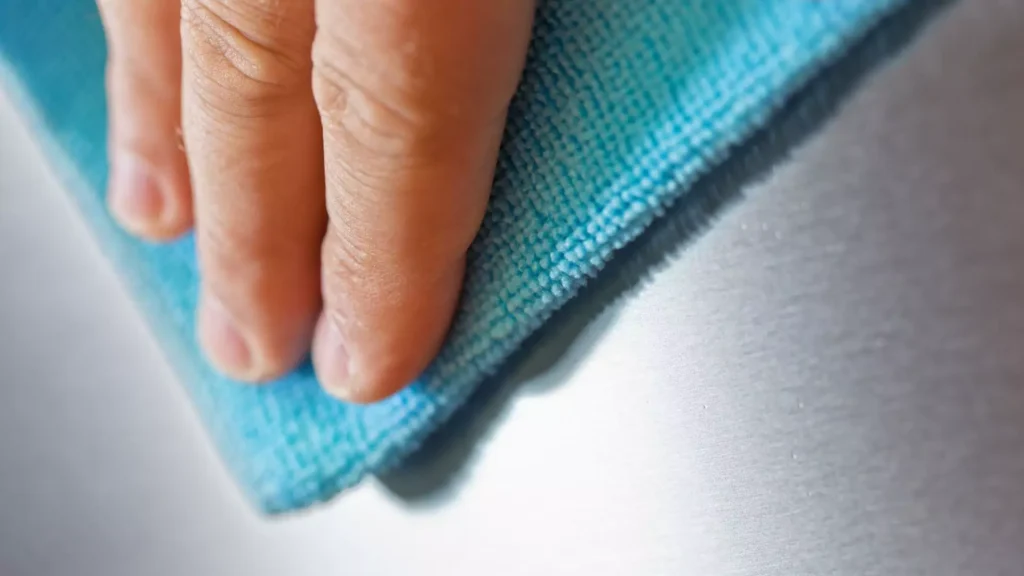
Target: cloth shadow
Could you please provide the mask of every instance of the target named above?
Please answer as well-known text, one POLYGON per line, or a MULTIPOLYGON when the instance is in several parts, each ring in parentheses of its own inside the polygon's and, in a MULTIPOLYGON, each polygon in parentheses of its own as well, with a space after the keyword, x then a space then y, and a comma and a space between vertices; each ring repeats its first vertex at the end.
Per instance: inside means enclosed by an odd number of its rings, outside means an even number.
POLYGON ((563 382, 615 319, 613 305, 652 276, 667 260, 701 235, 731 203, 740 200, 747 186, 765 177, 798 146, 828 121, 841 107, 846 98, 879 65, 908 45, 925 23, 953 0, 918 0, 888 16, 835 63, 820 72, 805 88, 794 95, 774 116, 767 126, 730 152, 727 159, 682 196, 638 238, 614 255, 606 267, 571 301, 549 319, 542 330, 528 340, 491 378, 484 382, 459 412, 398 467, 378 476, 378 480, 387 492, 410 506, 425 507, 442 505, 455 495, 467 476, 475 455, 505 416, 510 402, 519 393, 541 393, 563 382))

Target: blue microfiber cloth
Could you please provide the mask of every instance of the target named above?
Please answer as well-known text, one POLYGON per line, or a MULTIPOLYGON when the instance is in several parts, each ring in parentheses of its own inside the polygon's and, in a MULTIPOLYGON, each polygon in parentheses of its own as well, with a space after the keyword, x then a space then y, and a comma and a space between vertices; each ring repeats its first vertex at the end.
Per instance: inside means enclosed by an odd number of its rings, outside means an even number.
POLYGON ((145 312, 240 484, 262 509, 277 513, 310 505, 400 462, 459 407, 476 387, 628 243, 728 157, 734 147, 765 126, 788 99, 884 19, 927 0, 541 0, 523 84, 513 104, 489 209, 479 237, 471 249, 463 299, 450 336, 438 358, 411 388, 377 405, 356 408, 323 395, 308 365, 268 387, 252 387, 225 380, 204 364, 193 337, 197 276, 192 238, 161 247, 137 242, 114 226, 102 201, 107 178, 105 149, 104 38, 93 0, 0 0, 0 52, 6 85, 33 117, 53 162, 63 171, 69 189, 145 312))

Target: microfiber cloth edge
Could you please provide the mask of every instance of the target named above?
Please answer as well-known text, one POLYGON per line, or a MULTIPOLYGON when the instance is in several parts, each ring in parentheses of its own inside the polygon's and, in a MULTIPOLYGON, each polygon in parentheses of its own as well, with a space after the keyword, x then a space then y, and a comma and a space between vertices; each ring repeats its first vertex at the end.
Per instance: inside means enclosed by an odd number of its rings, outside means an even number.
POLYGON ((523 86, 512 108, 491 205, 481 234, 471 250, 465 295, 448 343, 437 360, 411 389, 368 409, 348 406, 322 395, 308 366, 266 388, 249 388, 220 378, 203 365, 191 335, 196 276, 191 238, 168 246, 144 246, 119 231, 106 214, 101 194, 105 186, 105 114, 102 75, 104 52, 95 12, 88 0, 9 0, 0 9, 0 53, 4 55, 3 80, 33 117, 46 147, 101 242, 139 301, 241 485, 259 507, 272 512, 303 508, 400 461, 461 404, 478 383, 604 266, 611 254, 628 243, 744 139, 766 123, 787 98, 883 18, 913 3, 908 0, 785 0, 729 3, 596 0, 583 7, 567 0, 542 2, 523 86), (40 27, 27 33, 8 24, 39 21, 40 27), (54 45, 66 48, 67 54, 54 55, 54 45))

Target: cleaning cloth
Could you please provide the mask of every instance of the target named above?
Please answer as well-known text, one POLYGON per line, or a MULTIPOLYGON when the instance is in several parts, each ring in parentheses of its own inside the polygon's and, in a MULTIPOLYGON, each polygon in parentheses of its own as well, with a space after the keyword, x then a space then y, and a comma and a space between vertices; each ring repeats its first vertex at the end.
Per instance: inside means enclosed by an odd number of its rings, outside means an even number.
POLYGON ((540 0, 526 70, 511 109, 487 215, 470 253, 463 297, 447 342, 432 365, 410 388, 378 404, 358 408, 323 394, 308 364, 268 386, 252 387, 221 378, 203 360, 193 336, 198 273, 191 236, 166 246, 141 243, 119 230, 105 210, 104 191, 107 182, 104 36, 94 0, 0 0, 0 68, 5 88, 23 108, 51 160, 158 337, 232 472, 255 504, 269 513, 296 509, 321 501, 402 461, 467 399, 472 391, 604 267, 614 253, 635 238, 674 203, 689 201, 688 193, 743 142, 768 125, 783 105, 871 30, 899 12, 933 0, 540 0))

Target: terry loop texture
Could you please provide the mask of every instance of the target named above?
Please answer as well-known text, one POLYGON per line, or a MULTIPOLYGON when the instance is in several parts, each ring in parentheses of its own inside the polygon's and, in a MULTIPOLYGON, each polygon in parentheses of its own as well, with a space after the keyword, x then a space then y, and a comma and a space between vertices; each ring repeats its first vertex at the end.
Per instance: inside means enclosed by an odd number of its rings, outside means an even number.
POLYGON ((69 188, 145 312, 241 486, 260 508, 273 513, 311 505, 401 461, 447 418, 490 373, 629 242, 729 154, 731 148, 765 125, 786 99, 882 19, 915 0, 541 0, 523 83, 513 104, 487 216, 471 252, 462 302, 448 341, 432 365, 412 387, 377 405, 356 408, 323 395, 308 364, 270 386, 252 387, 225 380, 204 364, 193 337, 197 274, 192 238, 159 247, 137 242, 119 230, 105 212, 103 197, 107 177, 105 149, 104 38, 93 0, 0 0, 0 53, 4 58, 7 83, 34 117, 52 160, 64 170, 69 188))

